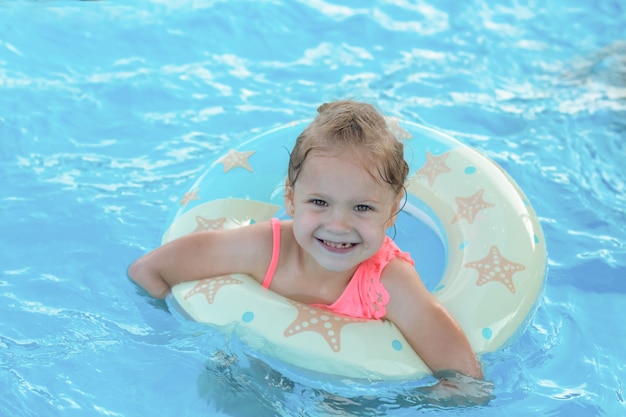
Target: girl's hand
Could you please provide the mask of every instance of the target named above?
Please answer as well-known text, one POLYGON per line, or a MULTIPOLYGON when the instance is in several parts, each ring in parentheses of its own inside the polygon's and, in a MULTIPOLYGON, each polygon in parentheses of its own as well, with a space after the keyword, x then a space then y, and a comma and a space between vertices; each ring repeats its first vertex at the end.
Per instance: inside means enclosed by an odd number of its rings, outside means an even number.
POLYGON ((476 379, 466 375, 451 371, 438 373, 436 376, 439 380, 436 384, 417 388, 411 395, 402 395, 402 398, 398 398, 398 402, 411 405, 420 404, 438 405, 444 407, 460 407, 483 406, 494 398, 493 391, 493 384, 487 381, 476 379))
POLYGON ((171 291, 170 285, 162 278, 158 272, 151 271, 146 261, 143 256, 130 265, 127 272, 128 277, 148 292, 150 296, 159 299, 164 299, 171 291))

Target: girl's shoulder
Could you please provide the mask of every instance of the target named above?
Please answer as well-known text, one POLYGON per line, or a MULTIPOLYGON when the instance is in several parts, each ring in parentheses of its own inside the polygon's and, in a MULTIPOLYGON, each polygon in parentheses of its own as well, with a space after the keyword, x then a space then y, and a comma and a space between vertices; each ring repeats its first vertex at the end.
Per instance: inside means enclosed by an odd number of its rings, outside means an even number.
POLYGON ((422 296, 428 293, 413 263, 409 261, 404 257, 395 257, 384 268, 381 275, 381 282, 385 287, 390 296, 391 301, 399 297, 403 298, 407 296, 413 298, 422 296))

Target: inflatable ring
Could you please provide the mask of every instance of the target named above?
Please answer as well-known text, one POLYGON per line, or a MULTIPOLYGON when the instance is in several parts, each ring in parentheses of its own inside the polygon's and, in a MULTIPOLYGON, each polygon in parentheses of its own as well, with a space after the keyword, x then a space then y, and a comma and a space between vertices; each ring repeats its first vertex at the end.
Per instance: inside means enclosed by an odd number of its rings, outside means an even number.
MULTIPOLYGON (((523 326, 535 307, 544 282, 546 263, 546 250, 542 229, 530 204, 514 181, 495 163, 475 150, 444 134, 423 126, 388 118, 388 125, 397 138, 405 142, 405 156, 411 168, 404 211, 434 231, 444 249, 443 275, 433 292, 460 324, 477 355, 498 350, 523 326)), ((263 287, 249 275, 234 275, 178 284, 172 289, 173 299, 170 305, 194 320, 220 327, 226 332, 233 332, 252 349, 298 367, 328 374, 373 380, 420 378, 431 373, 394 325, 387 321, 364 320, 334 315, 324 310, 291 301, 263 287)), ((184 196, 171 224, 163 236, 163 243, 192 232, 236 227, 284 216, 283 193, 289 154, 295 140, 308 121, 300 121, 266 132, 240 145, 212 163, 184 196)), ((405 224, 399 219, 395 227, 413 234, 410 222, 405 224)), ((412 253, 413 258, 429 259, 430 253, 412 253)), ((415 234, 411 239, 420 240, 423 236, 415 234)))

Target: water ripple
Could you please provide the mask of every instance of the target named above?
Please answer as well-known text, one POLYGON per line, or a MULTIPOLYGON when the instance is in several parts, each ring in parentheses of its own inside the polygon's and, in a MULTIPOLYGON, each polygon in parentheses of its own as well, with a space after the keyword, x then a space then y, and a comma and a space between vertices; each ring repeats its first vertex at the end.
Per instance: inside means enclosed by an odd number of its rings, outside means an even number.
POLYGON ((63 0, 0 2, 0 186, 0 289, 0 387, 4 388, 0 415, 60 415, 74 409, 85 415, 145 413, 178 414, 181 407, 170 398, 181 398, 189 415, 209 414, 219 407, 245 408, 244 396, 270 415, 329 415, 347 413, 404 415, 416 413, 464 414, 618 415, 624 408, 621 319, 626 288, 626 153, 625 8, 615 0, 565 5, 555 0, 540 3, 378 0, 367 6, 331 0, 297 1, 150 0, 138 5, 63 0), (348 386, 335 393, 323 380, 299 381, 242 359, 238 368, 213 359, 214 351, 232 346, 226 340, 176 321, 161 303, 151 301, 128 281, 124 271, 131 260, 158 244, 161 233, 187 187, 217 155, 256 134, 292 120, 311 117, 321 102, 348 97, 372 101, 393 116, 434 126, 483 151, 505 168, 526 192, 544 226, 550 257, 547 287, 530 326, 508 348, 482 357, 487 376, 494 381, 496 397, 488 408, 454 409, 415 401, 409 388, 348 386), (235 400, 216 397, 221 392, 235 400), (165 383, 171 395, 162 395, 165 383))

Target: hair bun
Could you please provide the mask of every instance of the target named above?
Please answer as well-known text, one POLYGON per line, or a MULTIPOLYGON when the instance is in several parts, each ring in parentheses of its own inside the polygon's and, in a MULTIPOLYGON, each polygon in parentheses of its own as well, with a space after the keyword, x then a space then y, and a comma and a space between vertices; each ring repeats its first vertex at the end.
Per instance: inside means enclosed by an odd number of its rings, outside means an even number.
POLYGON ((330 107, 330 103, 324 103, 317 108, 317 112, 321 114, 322 113, 325 111, 330 107))

